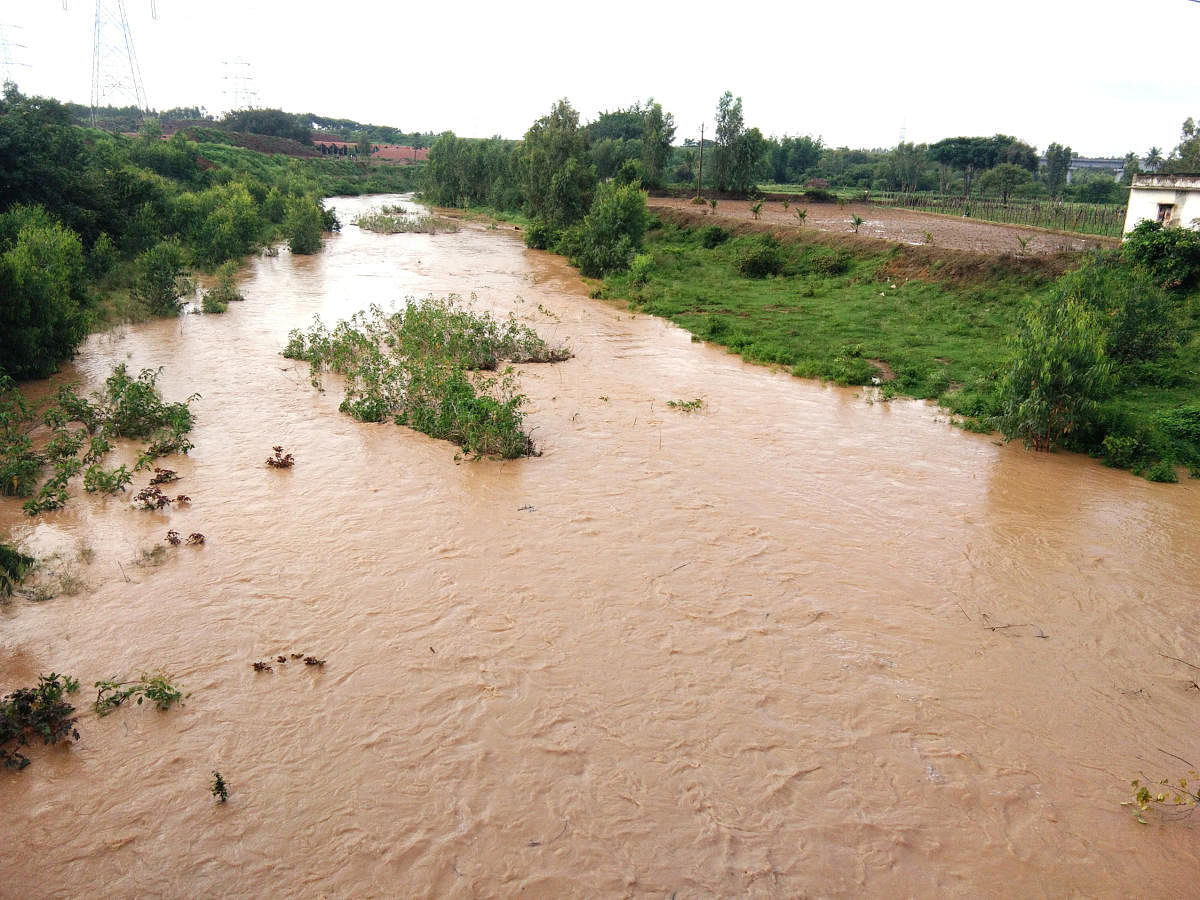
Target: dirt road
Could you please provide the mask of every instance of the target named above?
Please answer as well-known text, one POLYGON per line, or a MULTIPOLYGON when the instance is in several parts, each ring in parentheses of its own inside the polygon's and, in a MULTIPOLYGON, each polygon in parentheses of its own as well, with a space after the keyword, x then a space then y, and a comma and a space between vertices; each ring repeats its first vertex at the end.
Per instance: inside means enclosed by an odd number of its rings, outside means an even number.
MULTIPOLYGON (((1022 226, 1000 224, 866 204, 805 203, 792 201, 786 211, 781 201, 767 200, 760 211, 760 221, 778 226, 801 227, 795 211, 806 208, 808 212, 802 227, 831 232, 852 233, 851 218, 856 214, 863 219, 858 234, 898 242, 988 253, 1052 254, 1067 251, 1075 252, 1089 248, 1118 246, 1116 239, 1051 231, 1022 226), (1017 238, 1028 240, 1024 249, 1017 238)), ((719 200, 716 210, 707 210, 713 221, 753 221, 749 201, 742 200, 719 200)), ((700 211, 689 199, 651 197, 647 203, 651 210, 658 208, 700 211)))

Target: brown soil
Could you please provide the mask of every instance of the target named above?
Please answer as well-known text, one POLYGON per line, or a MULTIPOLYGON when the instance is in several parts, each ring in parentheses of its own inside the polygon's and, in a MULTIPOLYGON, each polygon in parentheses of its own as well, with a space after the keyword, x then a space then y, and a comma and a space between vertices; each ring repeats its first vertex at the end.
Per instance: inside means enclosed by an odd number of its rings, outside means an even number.
MULTIPOLYGON (((852 235, 851 217, 858 214, 863 220, 858 235, 916 246, 929 246, 991 254, 1050 255, 1118 245, 1118 239, 1082 235, 1021 226, 990 223, 976 220, 863 204, 804 203, 792 201, 786 211, 781 201, 769 200, 763 202, 759 221, 772 227, 804 228, 852 235), (808 214, 802 227, 796 216, 796 210, 807 207, 808 214), (1018 238, 1029 240, 1023 249, 1018 238), (927 242, 926 232, 933 238, 927 242)), ((651 210, 684 210, 708 217, 712 221, 754 221, 749 201, 721 199, 716 210, 705 210, 685 198, 651 197, 648 203, 651 210)))

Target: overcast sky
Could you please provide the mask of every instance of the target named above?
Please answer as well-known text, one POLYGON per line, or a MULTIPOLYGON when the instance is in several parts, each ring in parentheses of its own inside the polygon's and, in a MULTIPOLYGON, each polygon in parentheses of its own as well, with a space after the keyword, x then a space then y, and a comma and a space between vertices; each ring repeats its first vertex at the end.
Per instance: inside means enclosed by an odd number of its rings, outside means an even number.
MULTIPOLYGON (((954 0, 698 3, 610 2, 444 2, 157 0, 158 19, 151 19, 151 0, 124 0, 149 105, 155 108, 198 105, 217 115, 234 105, 234 87, 253 87, 257 104, 425 131, 517 138, 560 97, 567 97, 585 120, 652 96, 676 117, 677 141, 696 136, 703 121, 710 136, 717 100, 726 89, 743 99, 745 122, 768 135, 811 134, 834 146, 887 147, 901 139, 929 143, 953 135, 1013 134, 1040 148, 1056 140, 1089 157, 1176 146, 1183 119, 1200 116, 1200 2, 1182 0, 1010 0, 1001 4, 954 0)), ((0 9, 12 77, 24 93, 90 103, 95 0, 9 0, 0 9)))

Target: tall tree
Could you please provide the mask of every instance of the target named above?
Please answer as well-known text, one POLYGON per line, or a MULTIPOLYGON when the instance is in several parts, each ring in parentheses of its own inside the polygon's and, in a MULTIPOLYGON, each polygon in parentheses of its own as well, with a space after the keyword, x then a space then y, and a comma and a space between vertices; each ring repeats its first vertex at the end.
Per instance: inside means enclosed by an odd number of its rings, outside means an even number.
POLYGON ((1066 182, 1071 160, 1073 156, 1071 148, 1057 143, 1052 143, 1047 147, 1046 159, 1045 181, 1051 197, 1059 197, 1066 182))
POLYGON ((1027 169, 1012 163, 1002 163, 982 173, 979 180, 981 192, 996 194, 1000 195, 1003 203, 1007 204, 1008 199, 1013 190, 1030 182, 1032 178, 1027 169))
POLYGON ((654 186, 661 185, 666 167, 671 155, 673 142, 675 135, 675 122, 672 114, 663 112, 661 105, 651 99, 647 105, 644 117, 642 140, 642 160, 647 181, 654 186))
POLYGON ((587 132, 579 126, 578 113, 565 98, 556 103, 549 114, 538 119, 526 133, 518 158, 521 185, 524 193, 526 213, 532 218, 554 228, 561 228, 582 220, 590 206, 597 179, 588 151, 587 132))
POLYGON ((726 91, 719 100, 716 118, 716 136, 713 169, 716 186, 719 191, 731 190, 730 183, 734 162, 735 144, 744 130, 744 123, 741 98, 734 98, 730 91, 726 91))
POLYGON ((917 146, 912 143, 900 142, 888 157, 887 164, 888 176, 900 191, 913 192, 917 190, 920 175, 927 158, 927 149, 924 144, 917 146))

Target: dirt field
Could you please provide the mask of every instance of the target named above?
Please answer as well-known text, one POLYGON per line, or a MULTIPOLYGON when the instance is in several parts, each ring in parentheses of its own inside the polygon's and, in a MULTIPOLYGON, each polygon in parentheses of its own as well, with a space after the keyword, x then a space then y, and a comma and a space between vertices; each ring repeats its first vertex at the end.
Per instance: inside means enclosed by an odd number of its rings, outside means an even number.
MULTIPOLYGON (((864 220, 859 230, 860 235, 916 245, 925 245, 993 254, 1000 253, 1054 254, 1063 251, 1077 251, 1097 247, 1111 247, 1120 244, 1116 239, 1051 231, 1023 226, 988 223, 976 220, 861 204, 846 204, 843 208, 833 203, 792 203, 786 211, 781 201, 764 201, 759 221, 779 226, 801 227, 795 213, 798 208, 808 208, 808 213, 803 227, 825 231, 851 233, 851 217, 856 214, 864 220), (1028 239, 1027 247, 1022 248, 1018 238, 1028 239), (932 236, 932 242, 927 240, 926 233, 932 236)), ((714 220, 753 221, 749 201, 719 200, 717 209, 707 213, 714 220)), ((648 202, 649 209, 668 208, 697 211, 701 208, 684 199, 651 197, 648 202)))

